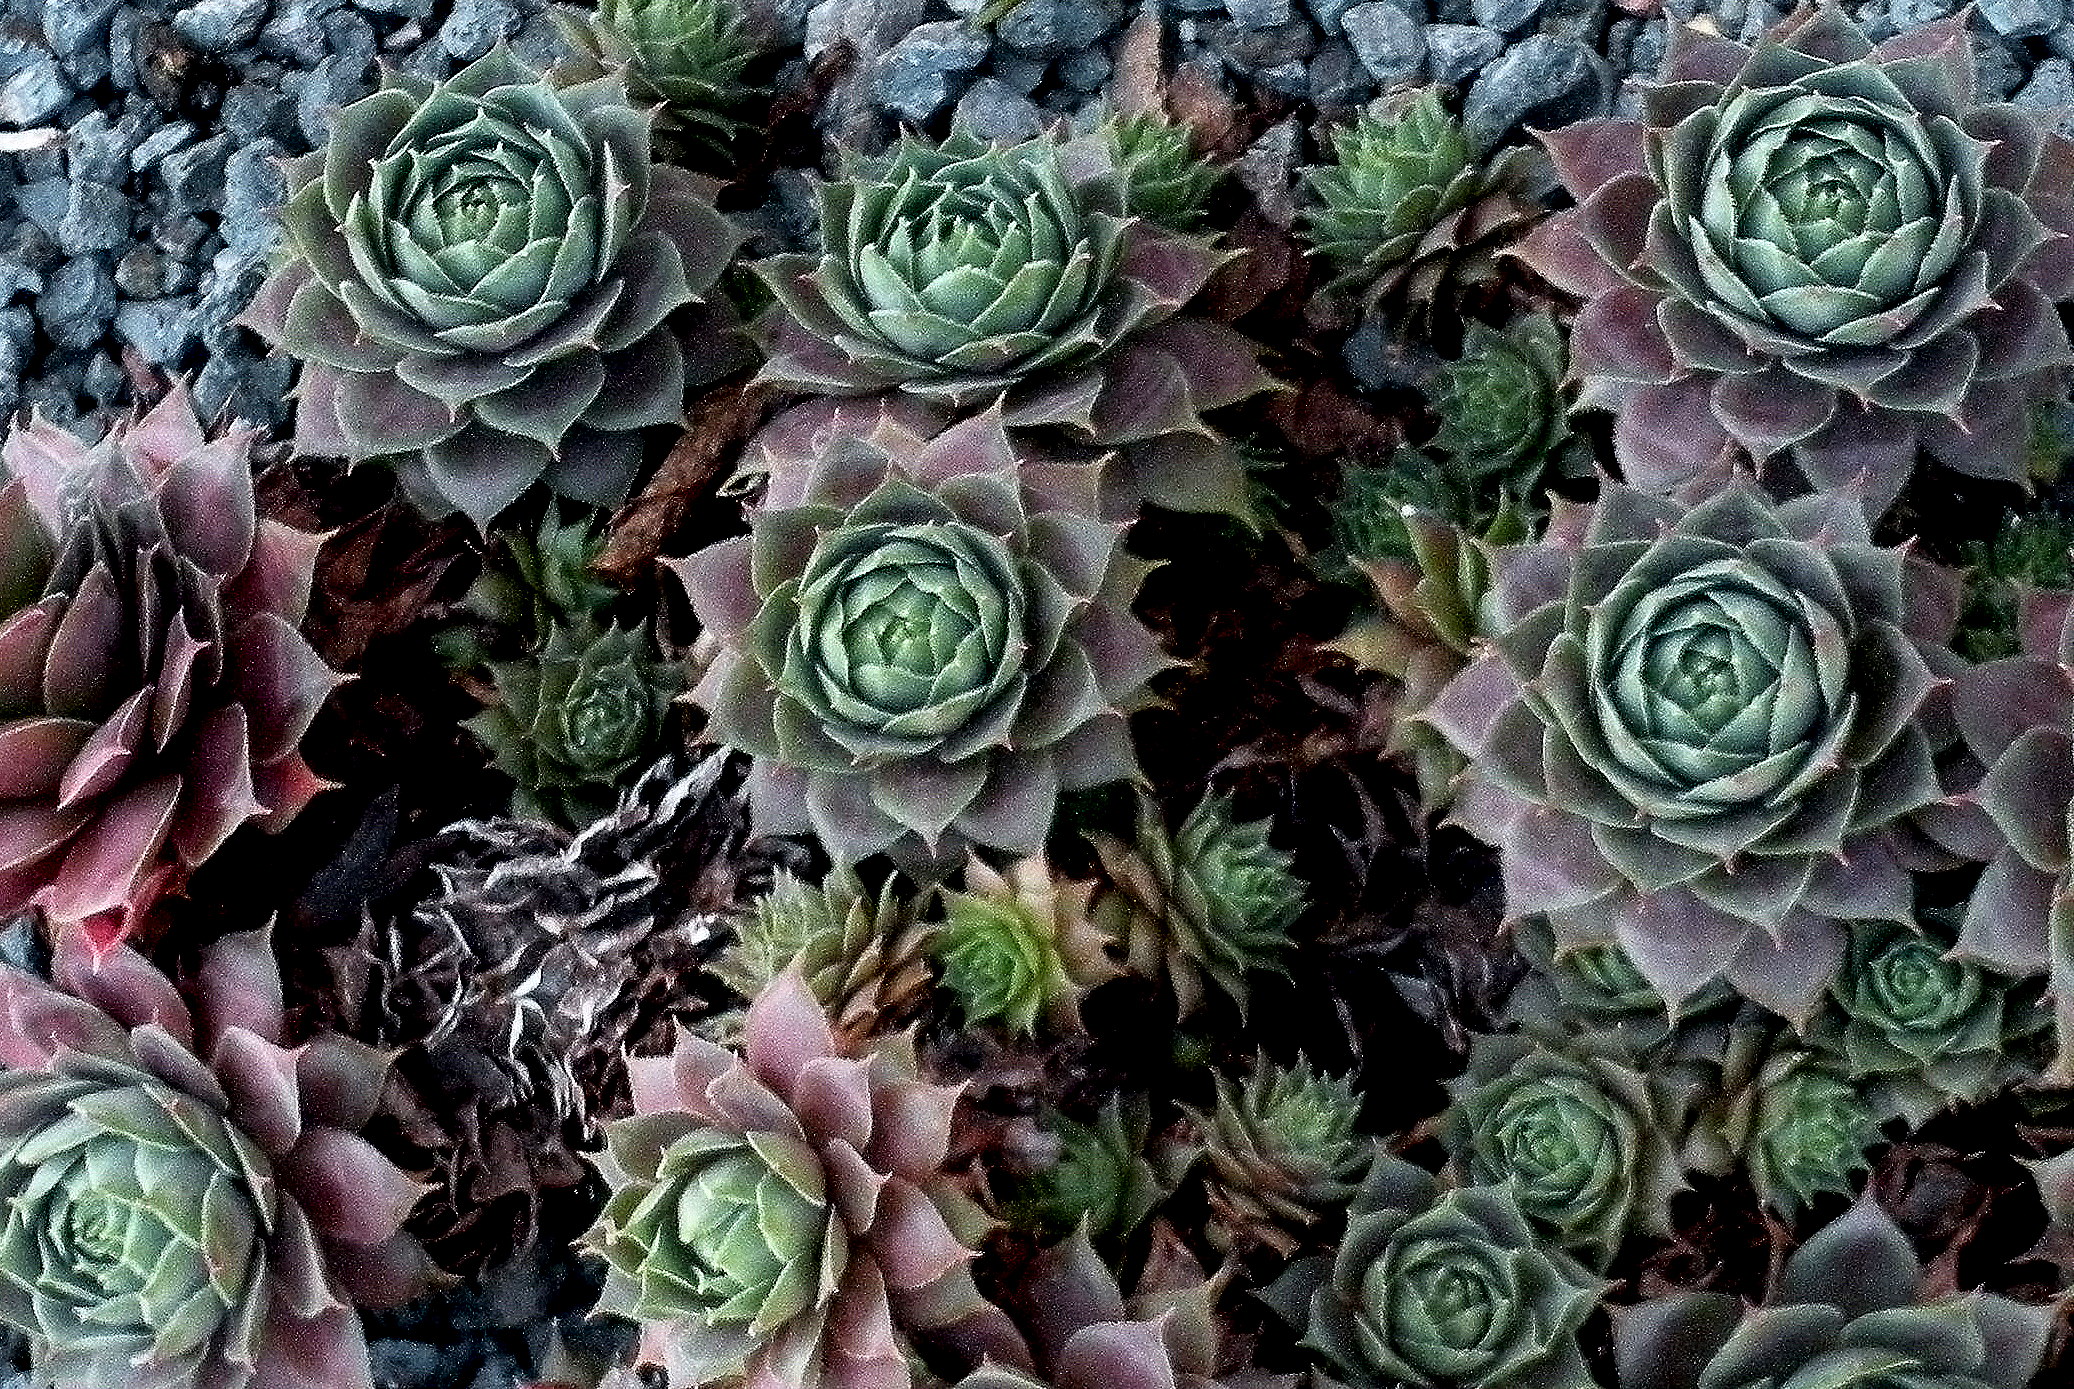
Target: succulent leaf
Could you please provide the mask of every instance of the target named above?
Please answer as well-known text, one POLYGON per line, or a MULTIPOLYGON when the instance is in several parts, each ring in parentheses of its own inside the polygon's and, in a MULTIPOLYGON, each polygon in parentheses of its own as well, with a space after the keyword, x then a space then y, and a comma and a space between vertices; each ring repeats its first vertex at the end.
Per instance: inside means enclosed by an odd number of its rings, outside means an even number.
POLYGON ((1355 1130, 1360 1104, 1347 1079, 1318 1075, 1302 1057, 1294 1067, 1277 1066, 1262 1053, 1248 1076, 1235 1081, 1219 1073, 1215 1108, 1193 1118, 1204 1139, 1205 1179, 1211 1212, 1210 1237, 1220 1248, 1244 1250, 1262 1246, 1288 1258, 1318 1222, 1353 1198, 1374 1146, 1355 1130))

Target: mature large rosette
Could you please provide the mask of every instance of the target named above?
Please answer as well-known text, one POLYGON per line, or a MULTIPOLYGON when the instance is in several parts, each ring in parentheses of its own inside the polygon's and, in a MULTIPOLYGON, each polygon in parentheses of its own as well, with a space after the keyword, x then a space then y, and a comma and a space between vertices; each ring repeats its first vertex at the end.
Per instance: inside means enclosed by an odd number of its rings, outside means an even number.
POLYGON ((938 147, 908 137, 882 160, 863 162, 821 190, 821 254, 783 254, 757 265, 779 302, 761 327, 770 358, 762 378, 801 391, 844 396, 898 391, 962 413, 998 402, 1009 428, 1050 430, 1075 443, 1123 450, 1106 488, 1112 512, 1127 514, 1142 499, 1180 510, 1251 512, 1236 447, 1204 422, 1200 412, 1234 404, 1271 387, 1251 344, 1223 325, 1183 312, 1232 252, 1126 215, 1127 187, 1104 138, 1090 137, 1063 144, 1047 137, 999 148, 960 130, 938 147))
POLYGON ((1797 1020, 1809 1016, 1844 957, 1846 919, 1912 920, 1911 868, 1930 865, 1928 847, 1903 829, 1907 818, 1942 799, 1925 715, 1933 710, 1957 608, 1954 587, 1900 551, 1874 546, 1859 507, 1847 494, 1821 494, 1774 506, 1756 487, 1738 482, 1691 508, 1610 483, 1595 506, 1561 514, 1543 543, 1498 551, 1491 603, 1497 637, 1437 698, 1427 715, 1472 762, 1455 816, 1499 849, 1511 914, 1545 913, 1564 950, 1616 938, 1636 968, 1674 1007, 1718 975, 1752 999, 1797 1020))
POLYGON ((2025 1389, 2039 1373, 2054 1318, 2054 1308, 2029 1306, 1981 1291, 1920 1302, 1917 1290, 1925 1275, 1906 1236, 1869 1196, 1812 1236, 1786 1260, 1775 1294, 1766 1304, 1752 1309, 1730 1294, 1712 1291, 1672 1293, 1616 1312, 1614 1357, 1620 1389, 1770 1389, 1774 1386, 1851 1385, 1871 1389, 2025 1389))
POLYGON ((141 419, 118 423, 95 445, 41 420, 15 429, 0 450, 10 480, 0 487, 0 918, 34 905, 58 921, 90 921, 97 942, 112 942, 248 820, 280 829, 323 787, 296 750, 316 711, 339 680, 300 634, 320 538, 256 516, 250 456, 255 434, 241 426, 209 440, 184 390, 175 390, 141 419))
POLYGON ((609 506, 625 498, 640 458, 639 429, 680 421, 686 388, 727 364, 726 336, 717 323, 672 322, 673 311, 705 300, 743 237, 711 204, 709 184, 649 159, 650 116, 632 107, 617 74, 558 88, 500 47, 440 84, 391 69, 381 90, 340 110, 327 147, 287 164, 290 194, 282 215, 291 256, 263 287, 243 321, 304 363, 297 391, 297 450, 355 460, 393 455, 406 488, 432 511, 462 510, 481 527, 538 481, 575 499, 609 506))
POLYGON ((1123 551, 1120 526, 1095 520, 1100 466, 1026 462, 1010 445, 997 410, 973 417, 933 437, 898 404, 805 407, 774 422, 751 450, 773 468, 765 503, 750 516, 751 532, 672 563, 706 631, 722 648, 691 697, 709 712, 709 736, 755 755, 752 798, 761 832, 814 833, 839 861, 887 850, 908 861, 956 862, 968 841, 1031 856, 1043 846, 1060 792, 1136 775, 1125 712, 1143 699, 1148 678, 1168 663, 1128 607, 1148 566, 1123 551))
POLYGON ((839 1051, 826 1014, 794 971, 780 975, 748 1010, 739 1055, 686 1033, 669 1056, 629 1060, 635 1114, 607 1125, 603 1172, 613 1194, 587 1241, 608 1263, 600 1307, 643 1324, 642 1360, 666 1366, 672 1384, 694 1386, 725 1382, 776 1389, 900 1389, 911 1383, 906 1333, 933 1331, 987 1345, 1020 1346, 1002 1314, 981 1299, 966 1267, 983 1220, 941 1180, 957 1090, 925 1083, 906 1037, 858 1057, 839 1051))
POLYGON ((1588 300, 1572 333, 1573 373, 1584 381, 1583 401, 1618 410, 1614 440, 1629 481, 1674 486, 1739 447, 1762 459, 1786 451, 1818 487, 1866 476, 1870 502, 1883 508, 1906 482, 1920 447, 1965 474, 2021 481, 2030 407, 2058 392, 2073 351, 2054 306, 2074 292, 2074 142, 2051 133, 2046 113, 1978 101, 1964 13, 1874 46, 1838 6, 1801 10, 1751 49, 1689 27, 1678 30, 1663 85, 1644 91, 1642 118, 1584 121, 1544 136, 1562 179, 1581 204, 1529 237, 1522 258, 1553 283, 1588 300))
POLYGON ((231 935, 211 946, 184 992, 126 945, 100 956, 75 927, 57 933, 53 988, 12 968, 0 972, 0 1122, 0 1321, 27 1333, 38 1384, 189 1389, 373 1389, 357 1305, 393 1305, 427 1290, 431 1263, 400 1226, 423 1189, 357 1134, 375 1111, 389 1058, 331 1032, 286 1047, 281 976, 263 934, 231 935))

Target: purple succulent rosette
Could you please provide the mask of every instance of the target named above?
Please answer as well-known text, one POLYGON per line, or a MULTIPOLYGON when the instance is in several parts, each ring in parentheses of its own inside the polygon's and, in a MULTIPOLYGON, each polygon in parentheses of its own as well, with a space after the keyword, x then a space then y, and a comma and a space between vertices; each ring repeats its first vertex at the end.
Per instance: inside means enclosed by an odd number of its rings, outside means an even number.
POLYGON ((163 893, 176 890, 242 824, 281 829, 324 787, 297 750, 317 711, 341 679, 300 634, 321 538, 257 515, 251 469, 252 431, 238 426, 209 439, 184 390, 176 389, 141 419, 118 423, 94 445, 40 419, 12 431, 0 447, 7 480, 0 488, 0 918, 34 905, 56 921, 84 921, 102 947, 130 932, 163 893))
POLYGON ((1490 606, 1495 638, 1438 696, 1425 716, 1470 760, 1453 817, 1499 849, 1510 915, 1545 914, 1562 950, 1616 940, 1643 977, 1675 1008, 1717 976, 1767 1009, 1807 1020, 1843 961, 1849 920, 1913 921, 1913 873, 1957 861, 1916 831, 1915 818, 1944 799, 1933 752, 1941 743, 1958 594, 1947 574, 1873 542, 1856 497, 1832 492, 1774 505, 1750 482, 1735 482, 1690 508, 1610 481, 1595 506, 1559 507, 1544 542, 1495 550, 1490 606))
POLYGON ((2022 654, 1974 667, 1959 676, 1952 707, 1967 748, 1985 769, 1958 812, 1941 820, 1942 837, 1988 864, 1968 903, 1954 954, 2008 975, 2047 975, 2056 1024, 2057 1050, 2048 1074, 2055 1084, 2074 1083, 2074 851, 2070 851, 2070 825, 2074 825, 2074 593, 2034 591, 2023 602, 2019 627, 2022 654))
POLYGON ((1542 137, 1578 207, 1546 222, 1521 244, 1521 259, 1556 286, 1585 299, 1570 341, 1582 402, 1616 411, 1615 448, 1628 482, 1662 491, 1725 468, 1739 449, 1761 460, 1786 453, 1817 488, 1861 482, 1875 511, 1892 503, 1923 451, 1966 475, 2022 482, 2032 407, 2059 394, 2073 351, 2054 305, 2074 295, 2074 146, 2031 109, 1978 101, 1964 13, 1875 45, 1838 7, 1804 8, 1751 48, 1681 26, 1662 83, 1643 92, 1642 118, 1583 121, 1542 137))
POLYGON ((959 130, 939 147, 907 137, 893 153, 821 188, 821 254, 782 254, 756 265, 779 302, 758 328, 770 358, 759 378, 801 392, 845 396, 898 392, 960 415, 997 404, 1012 430, 1042 430, 1059 442, 1119 452, 1103 490, 1107 514, 1122 519, 1145 500, 1176 510, 1252 515, 1239 451, 1201 417, 1275 387, 1258 363, 1256 346, 1226 326, 1185 312, 1216 270, 1239 254, 1126 215, 1127 186, 1105 141, 1095 136, 1064 143, 1046 137, 995 147, 959 130))
POLYGON ((184 991, 126 944, 102 954, 74 927, 56 934, 53 987, 7 966, 0 973, 0 1143, 0 1321, 27 1334, 38 1383, 190 1389, 373 1389, 357 1306, 392 1306, 428 1291, 436 1275, 421 1246, 401 1226, 423 1189, 358 1134, 376 1111, 389 1057, 331 1032, 287 1046, 281 976, 264 934, 231 935, 210 946, 184 991))
POLYGON ((289 195, 282 214, 290 256, 266 283, 241 321, 302 361, 294 443, 305 454, 395 461, 405 488, 430 512, 464 511, 480 528, 539 481, 560 495, 603 506, 624 500, 640 462, 640 429, 681 422, 686 389, 731 367, 726 301, 704 304, 744 236, 711 205, 711 183, 650 160, 650 113, 634 109, 617 74, 557 87, 499 46, 442 84, 390 70, 381 90, 340 110, 327 147, 287 164, 289 195), (708 322, 672 321, 685 306, 697 306, 708 322))
POLYGON ((884 850, 910 866, 954 866, 974 843, 1029 857, 1042 848, 1061 792, 1139 775, 1125 714, 1147 700, 1146 681, 1171 663, 1128 608, 1149 565, 1122 549, 1122 525, 1097 521, 1101 464, 1040 463, 1017 454, 995 408, 932 435, 934 419, 898 401, 808 404, 778 419, 749 447, 773 472, 765 501, 750 517, 751 532, 670 563, 719 653, 691 696, 709 714, 708 736, 754 755, 750 797, 759 833, 814 833, 837 860, 851 863, 884 850))

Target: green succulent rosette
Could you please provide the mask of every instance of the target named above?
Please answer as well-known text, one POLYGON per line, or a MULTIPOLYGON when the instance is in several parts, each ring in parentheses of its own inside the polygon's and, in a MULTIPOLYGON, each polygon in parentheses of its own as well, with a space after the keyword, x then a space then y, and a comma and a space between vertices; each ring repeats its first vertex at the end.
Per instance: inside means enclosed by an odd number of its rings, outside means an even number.
POLYGON ((1187 127, 1155 115, 1110 116, 1099 129, 1125 185, 1124 205, 1128 212, 1168 230, 1187 234, 1197 229, 1206 217, 1206 202, 1222 180, 1222 170, 1196 153, 1187 127))
POLYGON ((1224 325, 1184 312, 1231 253, 1129 216, 1127 186, 1105 141, 1092 135, 1064 144, 1047 136, 1008 146, 989 145, 960 129, 938 146, 908 136, 884 158, 860 161, 820 190, 820 254, 784 254, 756 264, 778 302, 759 328, 770 359, 759 378, 799 392, 844 396, 896 392, 958 415, 999 403, 1006 427, 1041 432, 1053 446, 1117 451, 1104 492, 1106 514, 1121 519, 1146 500, 1180 510, 1252 515, 1240 450, 1202 420, 1202 413, 1242 401, 1274 385, 1257 364, 1257 348, 1224 325))
POLYGON ((1468 1069, 1451 1087, 1455 1100, 1441 1120, 1441 1136, 1466 1183, 1504 1186, 1513 1192, 1522 1211, 1560 1245, 1603 1267, 1628 1235, 1668 1233, 1670 1196, 1685 1185, 1679 1146, 1691 1107, 1689 1078, 1637 1059, 1630 1042, 1610 1033, 1568 1036, 1513 1034, 1479 1035, 1471 1044, 1468 1069))
POLYGON ((1024 463, 991 410, 933 436, 899 402, 805 406, 771 425, 758 446, 774 465, 764 504, 750 516, 752 532, 671 564, 719 653, 691 697, 709 712, 709 736, 753 754, 752 805, 760 832, 814 832, 837 861, 854 862, 883 850, 938 877, 974 843, 1030 856, 1042 848, 1061 792, 1137 775, 1126 718, 1166 659, 1127 608, 1148 566, 1123 552, 1120 526, 1096 521, 1098 467, 1024 463))
POLYGON ((2028 467, 2033 406, 2061 396, 2073 352, 2055 305, 2074 295, 2074 148, 2043 113, 1981 97, 1964 13, 1874 43, 1840 5, 1803 6, 1750 46, 1684 26, 1675 32, 1661 85, 1642 91, 1640 117, 1580 121, 1542 137, 1578 207, 1551 220, 1521 246, 1522 260, 1556 287, 1586 299, 1571 338, 1581 403, 1615 410, 1614 450, 1628 482, 1662 491, 1719 471, 1738 453, 1788 456, 1816 488, 1862 488, 1873 511, 1886 509, 1907 481, 1922 449, 1961 473, 2022 483, 2028 467))
POLYGON ((1336 1378, 1356 1389, 1590 1389, 1594 1384, 1576 1337, 1606 1286, 1575 1259, 1543 1242, 1507 1188, 1484 1186, 1445 1191, 1430 1174, 1394 1156, 1379 1154, 1349 1210, 1346 1235, 1336 1252, 1293 1262, 1260 1296, 1323 1358, 1336 1378))
POLYGON ((531 534, 518 530, 501 531, 482 571, 458 605, 463 612, 494 627, 520 633, 528 643, 542 642, 554 626, 574 627, 596 624, 619 595, 618 589, 594 576, 590 567, 604 551, 605 539, 597 512, 565 522, 559 503, 551 504, 531 534))
POLYGON ((1404 305, 1416 315, 1429 311, 1450 285, 1481 283, 1495 272, 1495 252, 1543 213, 1542 202, 1556 184, 1546 157, 1529 146, 1511 146, 1487 160, 1478 155, 1434 87, 1361 113, 1353 124, 1333 132, 1335 162, 1306 170, 1303 177, 1316 202, 1304 215, 1304 230, 1314 252, 1335 271, 1327 290, 1356 297, 1367 305, 1404 305))
POLYGON ((1089 989, 1121 972, 1105 952, 1109 939, 1092 921, 1089 909, 1096 884, 1058 879, 1042 859, 1024 859, 999 873, 976 857, 966 866, 962 891, 942 893, 943 922, 930 949, 941 965, 943 985, 957 1000, 968 1024, 1000 1019, 1012 1033, 1032 1035, 1040 1017, 1052 1028, 1069 1033, 1080 1029, 1079 1006, 1089 989))
POLYGON ((1527 917, 1514 928, 1513 939, 1533 970, 1515 989, 1508 1003, 1508 1018, 1529 1023, 1557 1017, 1588 1030, 1613 1030, 1631 1038, 1641 1047, 1668 1041, 1675 1023, 1703 1018, 1735 1002, 1734 992, 1718 981, 1681 1002, 1675 1020, 1667 1002, 1614 941, 1587 944, 1564 950, 1545 918, 1527 917))
POLYGON ((1121 939, 1131 968, 1145 978, 1168 980, 1184 1018, 1201 1006, 1206 999, 1205 982, 1213 983, 1244 1010, 1248 996, 1247 974, 1255 970, 1284 971, 1286 954, 1294 947, 1288 932, 1308 907, 1306 884, 1291 869, 1291 856, 1268 843, 1272 820, 1237 821, 1229 796, 1206 796, 1172 832, 1151 797, 1138 796, 1135 840, 1129 843, 1103 832, 1090 838, 1116 890, 1096 904, 1097 917, 1121 939))
POLYGON ((1010 1219, 1026 1229, 1055 1234, 1083 1227, 1091 1239, 1125 1241, 1173 1191, 1192 1154, 1152 1143, 1150 1099, 1142 1093, 1113 1097, 1089 1123, 1052 1110, 1043 1116, 1042 1127, 1058 1145, 1055 1160, 1016 1184, 1002 1203, 1010 1219))
POLYGON ((707 155, 725 155, 728 143, 747 123, 741 113, 755 93, 743 76, 767 46, 735 0, 599 0, 594 9, 560 5, 551 13, 574 54, 556 73, 571 80, 588 80, 611 70, 623 73, 632 99, 641 104, 661 103, 656 126, 658 139, 707 155))
POLYGON ((1530 503, 1537 485, 1547 476, 1590 476, 1594 466, 1589 446, 1570 429, 1564 384, 1568 353, 1552 314, 1538 312, 1526 316, 1501 332, 1478 322, 1469 326, 1460 358, 1443 367, 1431 400, 1442 424, 1431 442, 1478 494, 1500 489, 1530 503))
POLYGON ((517 783, 513 799, 515 813, 579 827, 613 810, 618 786, 652 758, 666 723, 669 705, 683 684, 679 666, 661 659, 646 625, 599 631, 553 625, 540 652, 524 661, 490 663, 500 703, 463 722, 492 752, 496 766, 517 783))
POLYGON ((2042 1004, 2043 981, 2016 979, 1954 954, 1953 931, 1933 917, 1913 927, 1887 922, 1852 922, 1850 947, 1831 991, 1832 1006, 1816 1018, 1814 1043, 1831 1053, 1880 1117, 1900 1116, 1913 1128, 1953 1101, 1978 1101, 2035 1073, 2042 1062, 2043 1037, 2051 1016, 2042 1004))
POLYGON ((1868 1197, 1813 1235, 1786 1260, 1774 1297, 1753 1309, 1729 1294, 1708 1291, 1673 1293, 1616 1312, 1614 1356, 1619 1389, 1769 1389, 1773 1386, 1849 1385, 1873 1389, 2027 1389, 2040 1370, 2055 1309, 2028 1306, 1978 1291, 1923 1303, 1916 1294, 1924 1272, 1902 1230, 1868 1197))
POLYGON ((1356 1130, 1360 1104, 1348 1079, 1318 1074, 1302 1056, 1294 1067, 1283 1067, 1258 1054, 1250 1074, 1236 1080, 1218 1073, 1215 1106, 1206 1113, 1190 1112, 1204 1143, 1204 1183, 1211 1214, 1207 1234, 1221 1250, 1267 1248, 1286 1259, 1318 1224, 1354 1197, 1374 1146, 1356 1130))
POLYGON ((576 501, 609 506, 624 501, 641 460, 641 429, 680 422, 687 391, 740 361, 724 298, 705 301, 745 235, 712 207, 710 183, 651 161, 649 117, 633 107, 617 74, 558 87, 500 46, 441 84, 391 69, 379 91, 340 110, 325 148, 287 163, 286 256, 240 321, 300 361, 294 446, 303 454, 392 461, 406 491, 433 515, 461 510, 481 528, 538 483, 576 501))
POLYGON ((1511 914, 1545 914, 1565 950, 1611 940, 1673 1005, 1719 978, 1761 1005, 1803 1024, 1815 1013, 1844 956, 1850 919, 1912 920, 1915 871, 1955 866, 1958 855, 1923 838, 1924 819, 1949 813, 1937 758, 1949 738, 1942 684, 1959 666, 1947 643, 1956 620, 1957 584, 1907 551, 1879 546, 1851 496, 1827 492, 1776 504, 1752 484, 1738 481, 1688 505, 1609 483, 1595 504, 1563 513, 1541 542, 1496 553, 1488 602, 1494 637, 1434 699, 1425 714, 1470 763, 1453 815, 1498 851, 1511 914))

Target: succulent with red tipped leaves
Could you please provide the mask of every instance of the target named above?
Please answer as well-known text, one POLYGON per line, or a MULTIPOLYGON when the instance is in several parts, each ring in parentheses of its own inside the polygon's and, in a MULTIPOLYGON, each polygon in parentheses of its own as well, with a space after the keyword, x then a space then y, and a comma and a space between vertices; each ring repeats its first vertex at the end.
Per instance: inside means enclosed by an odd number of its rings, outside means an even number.
POLYGON ((27 1333, 38 1383, 176 1389, 371 1389, 371 1372, 356 1305, 393 1305, 426 1291, 434 1275, 422 1248, 400 1229, 421 1188, 357 1133, 374 1113, 389 1059, 332 1032, 287 1047, 281 977, 263 933, 219 939, 183 991, 126 944, 99 954, 76 926, 57 932, 53 987, 9 967, 0 974, 0 1135, 0 1321, 27 1333))
POLYGON ((997 409, 931 435, 932 423, 897 403, 810 404, 773 422, 751 449, 772 471, 764 502, 750 517, 751 532, 671 563, 719 654, 691 695, 709 713, 708 736, 753 754, 752 801, 761 833, 816 833, 834 859, 851 862, 884 850, 903 862, 948 867, 973 843, 1031 856, 1044 844, 1060 793, 1138 775, 1125 713, 1146 700, 1146 681, 1169 663, 1128 607, 1149 566, 1123 551, 1120 526, 1094 520, 1101 466, 1037 462, 1012 448, 997 409))
POLYGON ((2023 481, 2031 407, 2060 393, 2073 350, 2054 306, 2074 293, 2074 143, 2050 131, 2050 117, 2011 104, 1980 104, 1963 13, 1874 45, 1839 6, 1805 7, 1749 48, 1690 26, 1677 29, 1664 83, 1643 92, 1641 118, 1581 121, 1544 136, 1562 180, 1580 203, 1526 238, 1521 259, 1554 284, 1587 300, 1572 332, 1572 374, 1583 382, 1582 403, 1616 410, 1615 448, 1630 483, 1668 490, 1743 450, 1760 459, 1786 453, 1818 488, 1862 481, 1876 510, 1901 491, 1922 449, 1967 475, 2023 481))
POLYGON ((777 1389, 900 1389, 911 1384, 909 1333, 936 1332, 978 1344, 1016 1344, 1004 1314, 981 1298, 966 1266, 985 1219, 941 1180, 958 1090, 923 1080, 909 1039, 896 1038, 859 1057, 840 1052, 827 1016, 796 972, 786 972, 753 1003, 744 1022, 740 1055, 685 1033, 670 1055, 629 1060, 635 1114, 607 1126, 602 1170, 613 1194, 587 1241, 608 1263, 600 1307, 643 1324, 642 1360, 667 1367, 673 1385, 740 1383, 777 1389))
POLYGON ((1875 545, 1855 499, 1826 493, 1778 504, 1740 482, 1689 508, 1615 483, 1541 543, 1496 551, 1489 605, 1495 639, 1434 701, 1426 715, 1471 762, 1454 816, 1499 850, 1510 914, 1546 914, 1561 952, 1612 939, 1674 1010, 1717 976, 1772 1011, 1806 1021, 1843 961, 1849 919, 1912 920, 1914 871, 1956 862, 1912 827, 1945 798, 1935 762, 1957 605, 1956 581, 1901 551, 1875 545))
POLYGON ((338 111, 327 147, 286 164, 289 193, 281 215, 290 255, 262 287, 242 321, 301 361, 295 441, 300 453, 395 462, 404 488, 432 514, 461 510, 481 528, 538 482, 574 500, 610 506, 624 499, 640 462, 642 428, 680 422, 686 389, 735 366, 726 301, 712 291, 744 236, 712 207, 710 182, 650 160, 650 114, 632 107, 619 74, 564 85, 544 79, 501 45, 442 83, 388 69, 382 89, 338 111))
POLYGON ((1222 324, 1185 312, 1216 270, 1235 256, 1210 242, 1129 216, 1129 177, 1100 133, 1063 143, 1048 137, 998 147, 959 130, 938 146, 909 137, 881 160, 864 160, 820 191, 821 254, 784 254, 756 265, 779 302, 759 328, 770 358, 761 379, 804 392, 853 396, 892 391, 962 413, 999 403, 1005 425, 1120 453, 1104 492, 1111 515, 1128 515, 1145 499, 1173 509, 1252 516, 1238 447, 1204 422, 1201 412, 1235 404, 1272 387, 1252 344, 1222 324))
POLYGON ((278 830, 322 787, 296 748, 338 679, 300 634, 321 538, 256 515, 250 458, 255 435, 242 427, 208 438, 185 392, 177 389, 142 418, 116 425, 95 445, 39 419, 9 433, 0 453, 9 480, 0 486, 0 918, 33 905, 57 921, 88 921, 101 945, 116 940, 247 821, 278 830))

